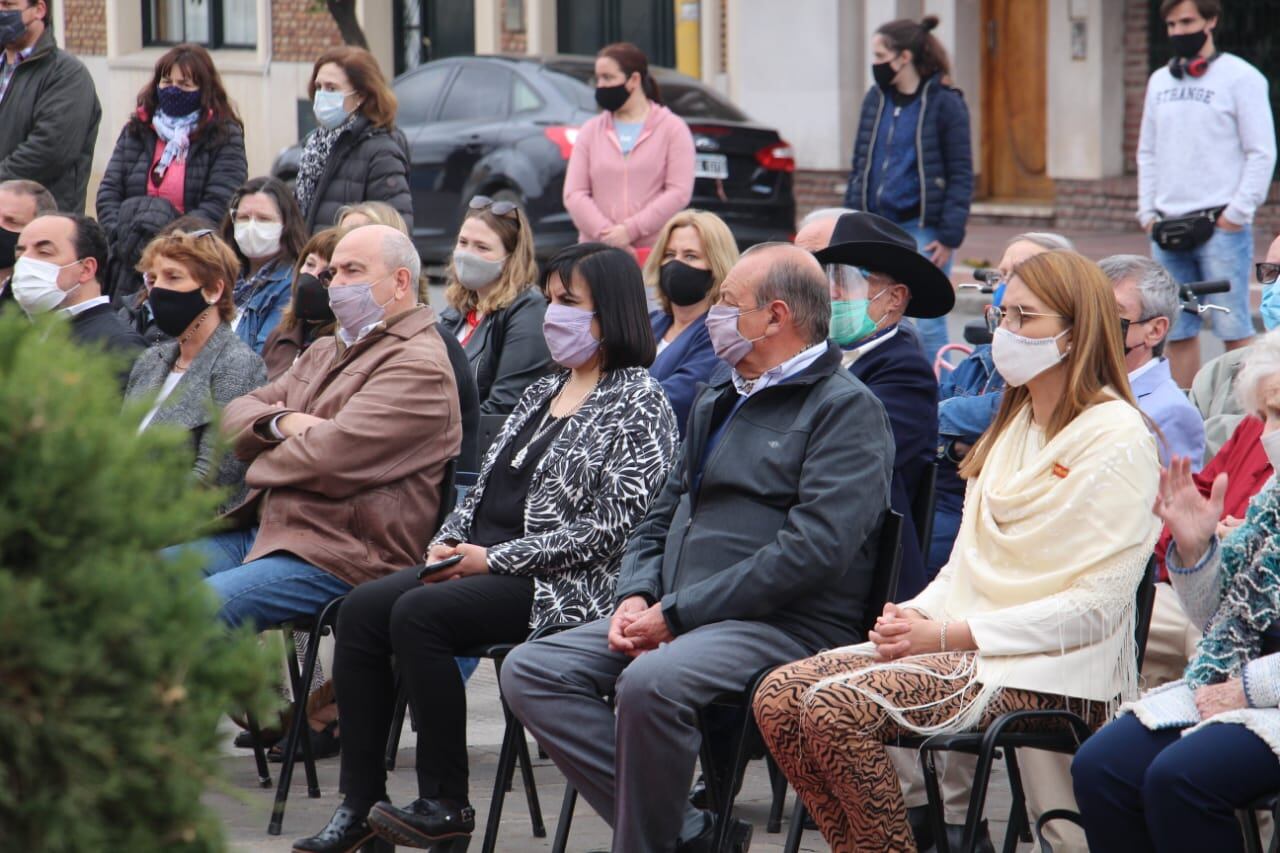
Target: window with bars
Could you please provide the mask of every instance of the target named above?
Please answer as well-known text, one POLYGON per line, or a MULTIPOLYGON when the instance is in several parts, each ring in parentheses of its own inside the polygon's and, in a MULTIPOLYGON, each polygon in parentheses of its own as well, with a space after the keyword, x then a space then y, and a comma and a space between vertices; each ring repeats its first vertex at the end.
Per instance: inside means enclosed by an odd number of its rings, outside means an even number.
POLYGON ((209 48, 235 48, 254 49, 257 44, 257 0, 143 0, 142 7, 144 30, 144 44, 148 46, 162 46, 194 41, 209 48))

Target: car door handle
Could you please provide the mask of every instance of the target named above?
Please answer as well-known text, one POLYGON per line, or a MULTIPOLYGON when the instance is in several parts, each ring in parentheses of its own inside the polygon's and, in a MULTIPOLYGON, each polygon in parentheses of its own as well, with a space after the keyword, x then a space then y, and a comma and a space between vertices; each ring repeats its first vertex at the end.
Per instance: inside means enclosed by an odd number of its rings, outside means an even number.
POLYGON ((467 137, 467 140, 464 144, 464 150, 470 153, 479 153, 483 148, 481 141, 481 136, 478 134, 472 134, 467 137))

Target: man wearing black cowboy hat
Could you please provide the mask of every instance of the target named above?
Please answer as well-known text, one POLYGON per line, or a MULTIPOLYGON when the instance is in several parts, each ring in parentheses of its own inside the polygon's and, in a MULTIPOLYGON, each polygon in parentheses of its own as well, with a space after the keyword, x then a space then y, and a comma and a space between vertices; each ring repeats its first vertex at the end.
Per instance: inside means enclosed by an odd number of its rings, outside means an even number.
POLYGON ((897 225, 875 214, 854 211, 839 217, 828 246, 814 253, 827 271, 832 301, 831 337, 845 352, 843 364, 877 396, 888 413, 896 445, 891 496, 891 507, 904 516, 903 555, 898 595, 900 601, 920 591, 929 582, 917 532, 927 519, 913 518, 912 509, 937 450, 937 380, 916 339, 899 330, 901 317, 935 318, 944 316, 953 308, 956 296, 947 275, 917 251, 914 239, 897 225))

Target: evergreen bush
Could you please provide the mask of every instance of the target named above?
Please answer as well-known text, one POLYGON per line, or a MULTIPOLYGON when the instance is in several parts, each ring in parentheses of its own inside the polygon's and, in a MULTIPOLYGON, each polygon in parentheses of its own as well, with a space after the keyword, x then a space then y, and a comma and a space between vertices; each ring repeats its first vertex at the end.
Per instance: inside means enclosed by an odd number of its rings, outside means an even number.
POLYGON ((145 408, 122 413, 116 362, 72 345, 60 318, 33 327, 16 309, 0 312, 0 851, 210 851, 224 848, 220 823, 200 798, 219 772, 218 717, 230 708, 268 707, 273 667, 248 631, 229 632, 214 618, 216 603, 202 580, 197 558, 166 563, 157 555, 160 548, 205 534, 221 495, 198 486, 191 474, 190 437, 176 429, 156 428, 137 434, 145 408))

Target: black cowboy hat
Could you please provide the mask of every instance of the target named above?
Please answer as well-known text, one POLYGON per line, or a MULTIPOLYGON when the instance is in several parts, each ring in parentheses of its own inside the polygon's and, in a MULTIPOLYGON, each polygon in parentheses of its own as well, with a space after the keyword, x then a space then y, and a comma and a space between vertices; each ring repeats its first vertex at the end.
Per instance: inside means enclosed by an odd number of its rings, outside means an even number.
POLYGON ((947 275, 917 250, 914 238, 899 226, 880 216, 864 212, 852 212, 839 216, 828 247, 814 253, 821 264, 841 264, 863 268, 871 272, 881 273, 908 287, 912 296, 904 312, 908 317, 933 318, 945 316, 955 305, 955 291, 947 275))

